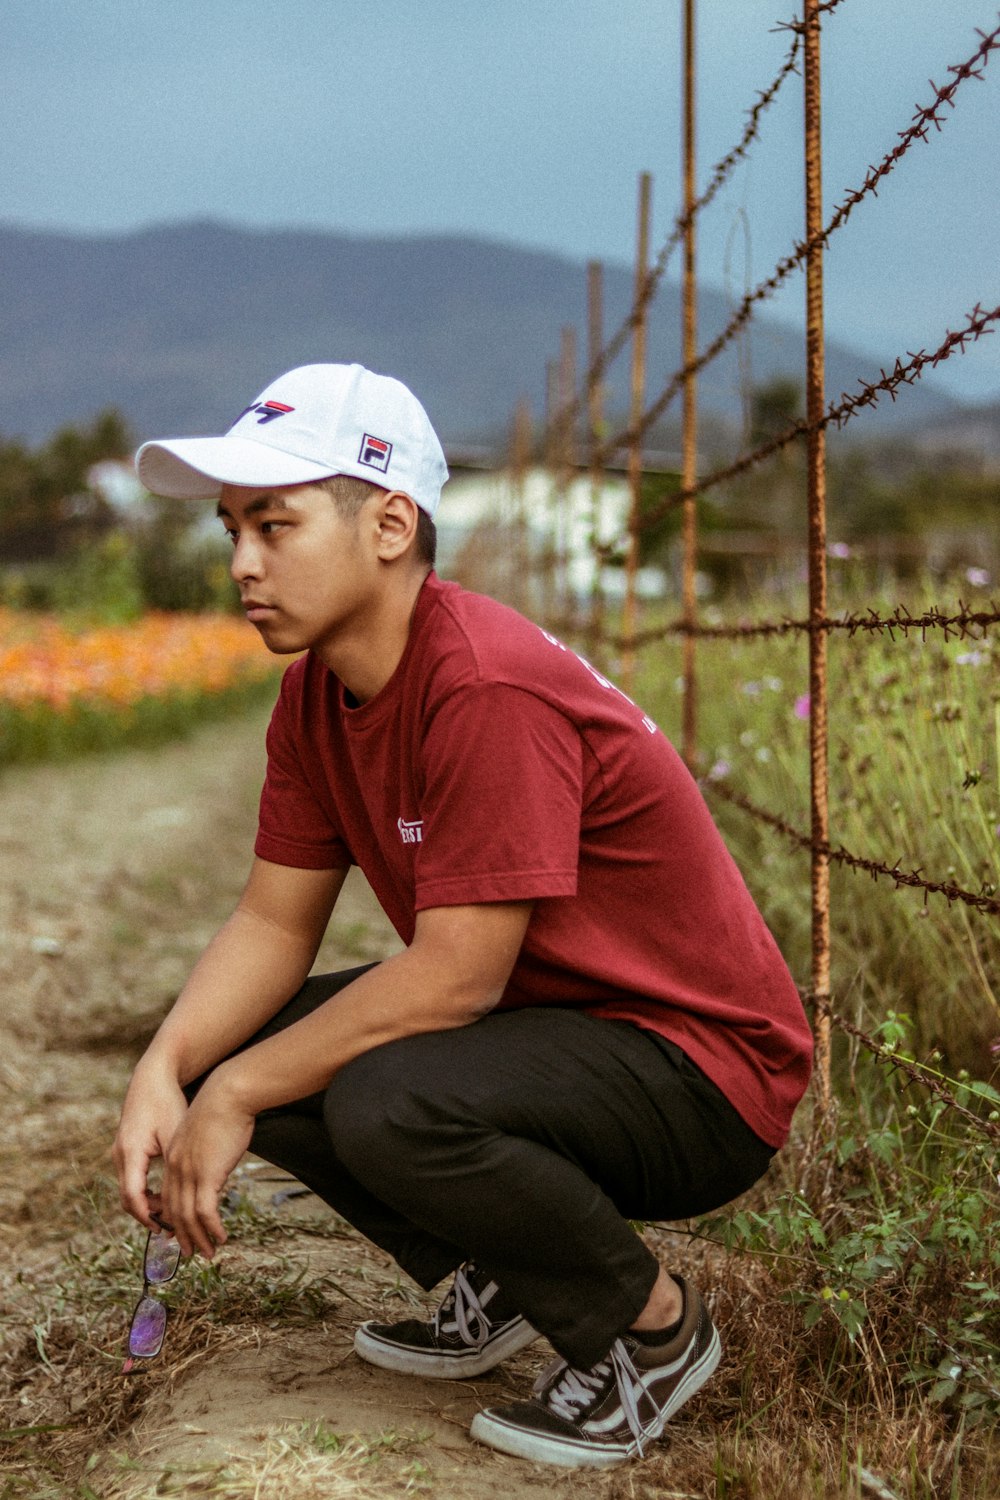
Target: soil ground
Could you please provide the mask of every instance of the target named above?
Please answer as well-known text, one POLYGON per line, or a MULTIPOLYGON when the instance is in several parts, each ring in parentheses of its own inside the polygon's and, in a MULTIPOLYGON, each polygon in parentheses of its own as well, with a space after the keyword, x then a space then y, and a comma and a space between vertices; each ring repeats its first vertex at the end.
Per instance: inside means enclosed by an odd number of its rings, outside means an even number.
MULTIPOLYGON (((255 1496, 431 1494, 449 1500, 521 1500, 568 1495, 714 1495, 709 1448, 702 1453, 704 1488, 673 1488, 663 1446, 649 1459, 614 1474, 560 1472, 495 1455, 469 1441, 467 1427, 480 1402, 522 1394, 551 1351, 541 1343, 483 1381, 447 1383, 393 1377, 362 1364, 350 1349, 354 1326, 365 1316, 401 1315, 420 1300, 387 1259, 282 1175, 248 1159, 234 1182, 232 1239, 211 1272, 197 1261, 180 1268, 163 1355, 140 1378, 119 1377, 122 1335, 138 1289, 140 1232, 118 1209, 107 1156, 129 1070, 207 939, 233 907, 248 867, 263 760, 263 718, 256 716, 202 728, 186 741, 147 751, 9 771, 0 780, 0 974, 4 997, 0 1129, 0 1240, 5 1268, 0 1279, 0 1396, 4 1403, 0 1495, 105 1497, 126 1500, 158 1494, 255 1496)), ((351 875, 316 968, 341 967, 390 952, 397 941, 364 882, 351 875)), ((675 1442, 704 1442, 682 1413, 675 1442)))

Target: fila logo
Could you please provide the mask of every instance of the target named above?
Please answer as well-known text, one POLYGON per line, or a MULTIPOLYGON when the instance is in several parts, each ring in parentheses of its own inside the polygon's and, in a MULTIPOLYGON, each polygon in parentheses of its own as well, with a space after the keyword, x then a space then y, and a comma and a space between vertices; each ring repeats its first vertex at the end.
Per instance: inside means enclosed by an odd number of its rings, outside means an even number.
POLYGON ((383 473, 387 472, 392 452, 393 444, 366 433, 363 437, 358 461, 362 464, 373 468, 383 473))
POLYGON ((423 820, 406 821, 400 816, 397 821, 397 826, 403 844, 413 844, 422 843, 423 837, 423 820))
POLYGON ((240 415, 239 421, 251 412, 260 412, 261 414, 258 418, 258 425, 262 425, 282 416, 294 411, 294 407, 271 400, 270 401, 251 403, 240 415))

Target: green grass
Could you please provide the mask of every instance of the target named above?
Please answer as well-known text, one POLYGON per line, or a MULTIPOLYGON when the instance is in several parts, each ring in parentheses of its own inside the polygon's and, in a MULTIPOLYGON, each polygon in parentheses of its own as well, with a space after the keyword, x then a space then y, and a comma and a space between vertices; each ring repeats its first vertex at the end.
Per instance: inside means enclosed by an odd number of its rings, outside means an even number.
POLYGON ((240 682, 222 691, 177 693, 161 696, 147 696, 126 707, 103 707, 79 702, 66 710, 57 710, 41 703, 28 707, 0 703, 0 766, 69 759, 84 754, 120 751, 142 746, 148 747, 186 736, 199 724, 248 711, 275 698, 281 668, 276 668, 274 673, 260 680, 240 682))

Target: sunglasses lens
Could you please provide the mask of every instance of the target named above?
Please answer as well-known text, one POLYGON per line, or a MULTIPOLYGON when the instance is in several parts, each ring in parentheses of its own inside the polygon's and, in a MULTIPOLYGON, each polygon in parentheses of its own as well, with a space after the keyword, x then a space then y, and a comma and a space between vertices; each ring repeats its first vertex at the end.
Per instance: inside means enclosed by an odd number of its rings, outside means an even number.
POLYGON ((144 1277, 149 1284, 161 1284, 171 1279, 177 1270, 180 1257, 180 1246, 171 1233, 164 1231, 149 1234, 146 1248, 144 1264, 144 1277))
POLYGON ((136 1307, 131 1326, 128 1343, 129 1352, 132 1356, 148 1358, 156 1355, 162 1346, 166 1325, 167 1313, 165 1305, 150 1297, 143 1297, 136 1307))

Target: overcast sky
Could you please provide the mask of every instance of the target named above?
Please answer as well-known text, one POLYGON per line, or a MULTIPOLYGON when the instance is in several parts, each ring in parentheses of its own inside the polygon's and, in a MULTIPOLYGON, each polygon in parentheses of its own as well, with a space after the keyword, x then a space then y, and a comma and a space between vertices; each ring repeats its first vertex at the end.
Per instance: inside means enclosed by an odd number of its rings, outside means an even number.
MULTIPOLYGON (((393 235, 455 230, 589 258, 628 261, 633 255, 636 181, 641 169, 654 174, 654 249, 664 241, 678 209, 682 0, 268 0, 34 0, 4 7, 0 81, 0 219, 17 224, 105 232, 191 218, 393 235)), ((828 333, 884 358, 937 343, 977 303, 999 303, 1000 53, 994 53, 983 81, 964 84, 940 133, 913 148, 878 194, 858 208, 833 243, 826 270, 828 333)), ((940 82, 1000 20, 995 0, 845 0, 824 25, 824 189, 829 209, 878 161, 940 82)), ((768 273, 802 231, 801 81, 791 77, 771 111, 749 161, 699 223, 701 274, 735 296, 768 273)), ((792 38, 775 28, 802 0, 699 0, 699 181, 740 136, 747 111, 778 70, 792 38)), ((1000 397, 1000 337, 995 335, 939 370, 938 383, 965 399, 1000 397)), ((770 305, 786 320, 801 321, 803 282, 797 277, 770 305)))

